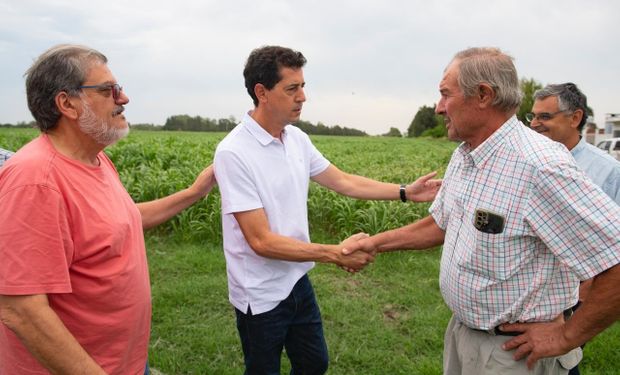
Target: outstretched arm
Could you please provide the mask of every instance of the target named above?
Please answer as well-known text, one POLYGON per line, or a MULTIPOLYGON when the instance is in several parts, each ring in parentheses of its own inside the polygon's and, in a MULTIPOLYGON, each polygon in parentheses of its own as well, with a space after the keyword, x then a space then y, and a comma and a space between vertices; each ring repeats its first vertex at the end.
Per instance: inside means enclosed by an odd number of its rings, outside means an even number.
POLYGON ((346 254, 350 254, 360 250, 364 252, 379 253, 400 250, 420 250, 434 247, 442 244, 446 233, 437 225, 432 216, 428 216, 411 224, 392 230, 386 231, 364 239, 357 241, 357 247, 354 247, 355 243, 347 247, 342 251, 346 254))
POLYGON ((46 369, 55 374, 106 374, 103 370, 89 355, 81 346, 50 307, 48 302, 47 295, 34 295, 14 296, 0 295, 0 321, 12 330, 30 352, 46 369))
MULTIPOLYGON (((331 190, 353 198, 371 200, 396 200, 400 199, 400 185, 391 183, 386 183, 367 178, 362 176, 345 173, 333 165, 330 165, 325 171, 313 177, 312 180, 331 190)), ((437 193, 441 185, 441 180, 433 179, 436 175, 435 171, 419 178, 405 188, 407 200, 418 202, 432 201, 437 193)))
POLYGON ((202 171, 191 186, 186 189, 180 191, 163 198, 148 202, 138 203, 137 206, 142 216, 143 229, 149 229, 163 223, 208 194, 215 184, 215 180, 213 166, 211 165, 202 171))
POLYGON ((500 328, 505 331, 524 333, 506 342, 503 346, 504 351, 516 349, 514 356, 515 360, 519 360, 527 356, 527 364, 530 369, 534 366, 537 360, 543 358, 562 355, 583 344, 612 324, 620 318, 620 263, 593 278, 589 296, 575 313, 567 322, 531 323, 523 323, 505 324, 500 328))
POLYGON ((238 212, 233 214, 239 225, 248 244, 258 255, 268 258, 300 262, 307 261, 313 261, 336 264, 349 270, 360 270, 374 260, 373 254, 361 252, 348 256, 341 253, 343 246, 352 246, 359 238, 368 236, 357 234, 337 245, 308 243, 274 233, 270 230, 268 220, 263 208, 248 211, 238 212))

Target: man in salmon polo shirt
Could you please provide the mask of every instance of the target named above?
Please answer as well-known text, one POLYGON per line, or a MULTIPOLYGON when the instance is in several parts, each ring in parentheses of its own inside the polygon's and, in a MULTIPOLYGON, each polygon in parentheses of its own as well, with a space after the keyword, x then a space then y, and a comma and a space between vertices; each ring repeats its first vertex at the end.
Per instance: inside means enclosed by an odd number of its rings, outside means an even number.
POLYGON ((213 170, 208 166, 190 187, 164 198, 145 203, 135 204, 122 185, 114 165, 102 150, 128 134, 129 128, 122 111, 129 100, 107 66, 107 57, 94 49, 77 45, 58 45, 43 53, 26 72, 26 89, 29 108, 42 134, 20 149, 0 170, 0 357, 0 374, 148 374, 147 355, 150 328, 151 298, 143 230, 160 224, 206 195, 214 184, 213 170))

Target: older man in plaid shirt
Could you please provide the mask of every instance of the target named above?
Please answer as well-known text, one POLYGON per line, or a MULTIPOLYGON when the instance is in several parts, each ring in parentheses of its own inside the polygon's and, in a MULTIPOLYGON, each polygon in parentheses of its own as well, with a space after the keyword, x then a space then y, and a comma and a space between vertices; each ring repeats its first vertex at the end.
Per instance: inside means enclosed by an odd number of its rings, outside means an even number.
POLYGON ((472 48, 458 53, 446 69, 440 85, 441 98, 435 111, 445 117, 449 139, 463 141, 453 154, 440 191, 430 210, 431 215, 413 224, 359 241, 362 250, 382 252, 401 249, 421 249, 444 244, 441 263, 440 282, 442 294, 453 315, 445 334, 444 353, 444 374, 565 374, 582 358, 579 346, 617 320, 620 312, 620 213, 615 203, 579 169, 565 147, 536 133, 518 121, 515 115, 521 99, 518 77, 511 58, 495 48, 472 48), (595 277, 590 297, 569 321, 564 321, 561 313, 576 303, 579 281, 595 277))

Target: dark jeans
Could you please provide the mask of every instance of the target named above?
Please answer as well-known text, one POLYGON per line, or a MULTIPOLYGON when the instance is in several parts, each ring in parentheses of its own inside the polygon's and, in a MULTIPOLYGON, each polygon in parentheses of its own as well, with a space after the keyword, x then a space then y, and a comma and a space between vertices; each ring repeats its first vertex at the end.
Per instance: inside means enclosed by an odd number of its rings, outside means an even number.
POLYGON ((291 374, 298 375, 305 374, 310 375, 323 374, 327 371, 328 363, 328 355, 326 343, 324 337, 320 312, 309 277, 306 275, 297 282, 289 296, 271 311, 255 315, 248 309, 247 315, 235 308, 237 319, 237 326, 244 354, 245 369, 245 375, 279 375, 282 349, 285 348, 291 363, 291 374))

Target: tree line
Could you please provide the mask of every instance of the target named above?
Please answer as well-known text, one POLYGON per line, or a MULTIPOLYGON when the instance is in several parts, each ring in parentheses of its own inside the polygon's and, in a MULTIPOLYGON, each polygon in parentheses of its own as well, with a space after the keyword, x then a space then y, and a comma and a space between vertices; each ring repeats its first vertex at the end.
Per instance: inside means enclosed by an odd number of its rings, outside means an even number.
POLYGON ((23 122, 23 121, 15 124, 5 123, 0 124, 0 128, 8 127, 13 128, 32 128, 36 127, 36 123, 34 121, 28 122, 23 122))
MULTIPOLYGON (((187 131, 210 132, 228 132, 234 128, 239 122, 232 115, 228 118, 214 119, 198 116, 191 116, 185 114, 171 116, 167 118, 164 126, 147 123, 130 124, 132 128, 141 130, 160 131, 187 131)), ((354 128, 342 127, 338 125, 332 126, 328 126, 318 121, 316 125, 308 121, 300 120, 293 124, 301 129, 307 134, 318 135, 353 136, 369 136, 366 132, 354 128)), ((32 128, 36 128, 36 123, 32 121, 30 122, 19 122, 16 124, 0 124, 0 127, 11 127, 32 128)))
MULTIPOLYGON (((132 128, 146 130, 187 131, 222 132, 230 132, 239 122, 232 116, 226 118, 218 119, 182 114, 168 117, 163 126, 151 124, 131 124, 132 128)), ((405 134, 395 127, 390 127, 389 131, 381 136, 394 137, 433 137, 438 138, 448 136, 443 117, 435 114, 436 104, 430 106, 424 105, 418 109, 405 134)), ((343 127, 338 125, 328 126, 320 122, 314 124, 308 121, 300 120, 293 124, 308 134, 315 135, 358 136, 369 136, 366 132, 353 128, 343 127)), ((516 117, 525 124, 525 114, 531 111, 533 104, 535 91, 540 89, 544 86, 532 78, 528 79, 522 78, 519 83, 524 97, 516 117)), ((16 124, 0 124, 0 127, 35 127, 35 122, 20 122, 16 124)), ((593 115, 593 111, 588 107, 588 115, 593 115)))
MULTIPOLYGON (((232 116, 226 119, 214 119, 198 116, 193 117, 186 115, 176 115, 167 118, 162 130, 200 131, 213 132, 227 132, 231 130, 237 125, 238 121, 232 116)), ((357 129, 342 127, 338 125, 332 126, 327 126, 319 121, 316 125, 308 121, 300 120, 293 124, 308 134, 319 135, 360 136, 365 136, 369 134, 357 129)))

